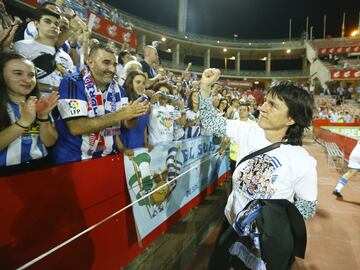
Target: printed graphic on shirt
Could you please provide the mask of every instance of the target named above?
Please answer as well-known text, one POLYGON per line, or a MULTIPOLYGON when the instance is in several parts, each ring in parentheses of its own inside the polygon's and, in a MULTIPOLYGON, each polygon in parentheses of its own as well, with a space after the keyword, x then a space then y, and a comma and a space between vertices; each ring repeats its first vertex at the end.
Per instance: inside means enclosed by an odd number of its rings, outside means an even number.
POLYGON ((269 199, 275 194, 276 190, 274 184, 278 178, 277 169, 281 167, 281 164, 277 158, 264 154, 265 155, 258 156, 248 161, 247 163, 240 173, 239 177, 235 180, 236 189, 241 190, 245 193, 246 197, 250 200, 257 199, 269 199))

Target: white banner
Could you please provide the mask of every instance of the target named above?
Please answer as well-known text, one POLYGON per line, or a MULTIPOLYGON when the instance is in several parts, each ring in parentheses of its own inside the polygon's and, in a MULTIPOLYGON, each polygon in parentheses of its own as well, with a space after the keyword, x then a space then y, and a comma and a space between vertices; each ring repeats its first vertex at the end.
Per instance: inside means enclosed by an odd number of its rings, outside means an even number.
POLYGON ((219 146, 214 144, 211 136, 202 136, 197 138, 158 144, 149 154, 146 148, 136 149, 133 158, 125 157, 125 169, 128 188, 132 203, 148 194, 152 194, 134 205, 132 207, 140 238, 142 239, 187 203, 197 196, 203 190, 225 173, 229 168, 228 157, 220 157, 216 152, 219 146), (152 193, 153 190, 169 182, 171 183, 152 193), (174 178, 187 171, 188 172, 173 181, 174 178))

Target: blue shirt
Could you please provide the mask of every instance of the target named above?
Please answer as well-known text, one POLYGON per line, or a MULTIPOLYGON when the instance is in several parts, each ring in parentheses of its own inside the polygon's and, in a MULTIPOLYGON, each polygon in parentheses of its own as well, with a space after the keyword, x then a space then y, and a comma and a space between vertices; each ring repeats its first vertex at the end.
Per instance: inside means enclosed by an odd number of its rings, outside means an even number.
MULTIPOLYGON (((107 136, 113 138, 109 140, 101 140, 99 144, 103 147, 98 147, 94 153, 90 156, 86 153, 89 149, 89 134, 83 135, 73 136, 70 132, 65 121, 76 119, 82 117, 88 117, 88 103, 83 78, 81 73, 75 72, 63 78, 60 85, 59 90, 60 99, 59 100, 58 107, 61 117, 55 122, 59 137, 52 152, 52 159, 55 164, 59 164, 87 159, 95 158, 107 155, 115 149, 115 136, 109 135, 107 136)), ((115 96, 116 102, 120 104, 121 96, 125 96, 125 91, 120 87, 120 94, 115 96)), ((106 111, 105 114, 110 113, 106 111)))
MULTIPOLYGON (((138 117, 136 126, 130 129, 122 128, 121 129, 120 137, 121 141, 126 148, 133 149, 137 148, 144 147, 144 134, 147 124, 149 121, 150 114, 148 113, 145 115, 141 115, 143 116, 138 117)), ((143 102, 146 98, 144 96, 142 100, 143 102)))

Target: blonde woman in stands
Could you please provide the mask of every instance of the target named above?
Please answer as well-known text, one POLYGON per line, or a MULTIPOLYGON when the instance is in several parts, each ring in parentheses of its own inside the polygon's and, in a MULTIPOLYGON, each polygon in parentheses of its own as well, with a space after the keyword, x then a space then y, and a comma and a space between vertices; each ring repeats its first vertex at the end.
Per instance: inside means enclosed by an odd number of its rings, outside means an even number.
POLYGON ((41 159, 47 156, 47 152, 46 147, 53 146, 59 136, 50 120, 49 114, 56 105, 59 97, 55 91, 46 97, 40 97, 40 93, 38 88, 34 64, 21 55, 13 53, 1 54, 0 61, 0 167, 15 165, 23 163, 30 163, 33 167, 41 159))
POLYGON ((348 166, 349 170, 343 175, 340 177, 339 181, 334 190, 333 193, 337 198, 341 198, 343 197, 341 193, 341 191, 348 182, 351 177, 355 176, 358 171, 360 171, 360 142, 359 140, 357 144, 350 154, 348 166))

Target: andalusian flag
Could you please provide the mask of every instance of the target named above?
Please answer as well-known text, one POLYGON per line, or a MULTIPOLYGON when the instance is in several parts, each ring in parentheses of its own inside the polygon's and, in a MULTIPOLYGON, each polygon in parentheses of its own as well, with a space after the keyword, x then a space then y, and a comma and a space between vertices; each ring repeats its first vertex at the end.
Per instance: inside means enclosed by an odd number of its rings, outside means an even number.
MULTIPOLYGON (((151 156, 147 153, 144 152, 130 159, 133 165, 135 174, 131 176, 128 183, 130 187, 134 190, 137 199, 141 198, 152 190, 154 184, 152 180, 152 175, 150 169, 151 156)), ((139 201, 139 205, 150 205, 149 196, 143 200, 139 201)))

